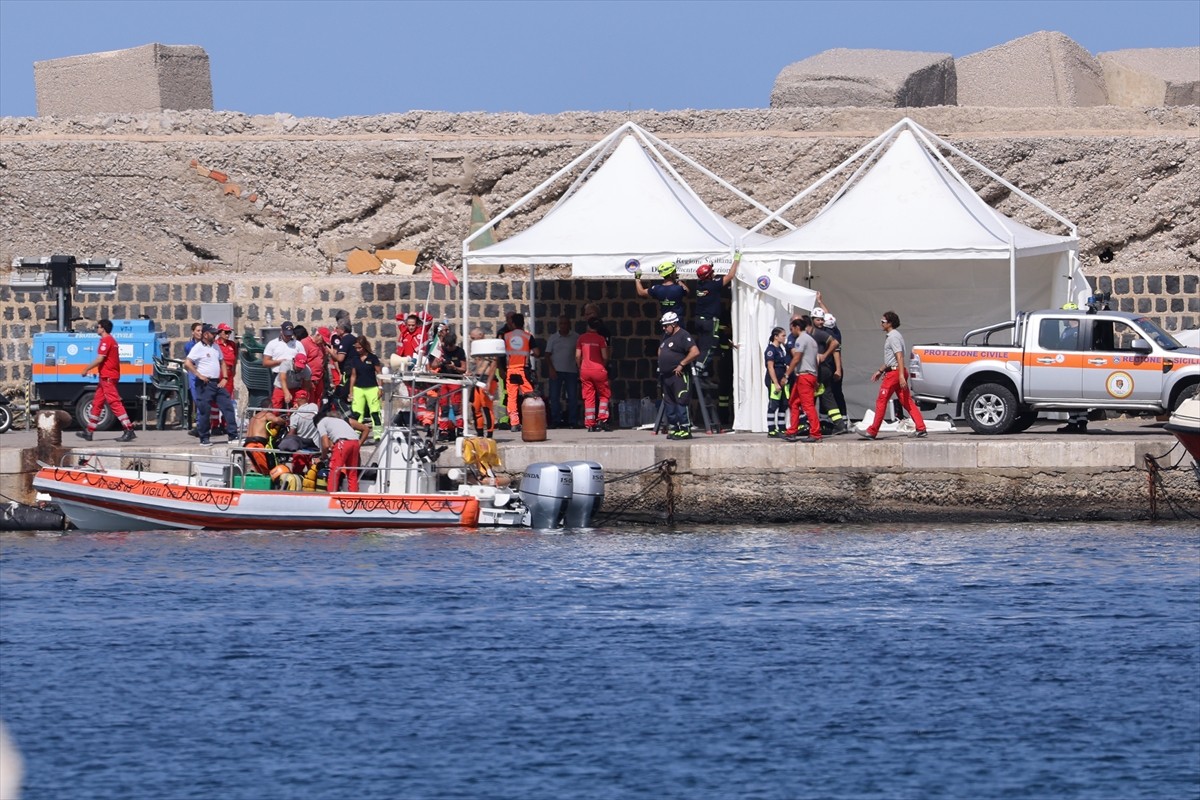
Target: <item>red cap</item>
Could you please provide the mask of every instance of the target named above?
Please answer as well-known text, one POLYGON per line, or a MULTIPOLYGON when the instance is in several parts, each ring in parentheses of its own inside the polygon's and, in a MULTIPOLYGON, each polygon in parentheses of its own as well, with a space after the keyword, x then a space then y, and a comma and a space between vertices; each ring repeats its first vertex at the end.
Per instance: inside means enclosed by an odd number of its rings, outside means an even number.
POLYGON ((395 316, 395 320, 398 321, 403 321, 406 317, 405 313, 400 312, 402 313, 397 313, 395 316))
POLYGON ((305 353, 300 352, 295 354, 293 360, 293 367, 298 370, 305 368, 307 362, 307 358, 305 353))
POLYGON ((302 405, 308 401, 309 397, 307 391, 303 390, 299 390, 293 394, 293 403, 297 406, 302 405))
POLYGON ((231 331, 233 330, 229 324, 222 322, 217 327, 217 331, 231 331))
POLYGON ((330 330, 326 327, 318 327, 318 333, 323 340, 329 341, 330 337, 330 330))

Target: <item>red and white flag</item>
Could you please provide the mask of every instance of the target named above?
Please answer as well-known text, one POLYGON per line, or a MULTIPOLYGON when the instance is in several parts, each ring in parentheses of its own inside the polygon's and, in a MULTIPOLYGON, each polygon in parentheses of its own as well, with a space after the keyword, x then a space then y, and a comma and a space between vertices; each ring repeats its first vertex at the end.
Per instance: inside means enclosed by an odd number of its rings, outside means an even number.
POLYGON ((437 261, 433 261, 431 265, 431 279, 433 283, 446 286, 455 286, 459 282, 457 276, 449 269, 437 261))

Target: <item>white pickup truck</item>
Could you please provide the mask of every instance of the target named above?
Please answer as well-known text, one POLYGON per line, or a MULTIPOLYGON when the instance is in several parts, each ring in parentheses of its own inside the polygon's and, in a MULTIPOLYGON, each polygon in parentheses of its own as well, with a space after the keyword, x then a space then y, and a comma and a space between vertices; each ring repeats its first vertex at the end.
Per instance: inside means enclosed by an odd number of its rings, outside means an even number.
POLYGON ((1016 319, 968 332, 960 345, 914 345, 910 359, 910 388, 916 400, 923 405, 954 403, 976 433, 1001 434, 1026 430, 1036 419, 1039 411, 1086 409, 1103 409, 1160 414, 1171 411, 1200 385, 1200 349, 1183 347, 1172 336, 1143 315, 1110 311, 1052 310, 1021 313, 1016 319))

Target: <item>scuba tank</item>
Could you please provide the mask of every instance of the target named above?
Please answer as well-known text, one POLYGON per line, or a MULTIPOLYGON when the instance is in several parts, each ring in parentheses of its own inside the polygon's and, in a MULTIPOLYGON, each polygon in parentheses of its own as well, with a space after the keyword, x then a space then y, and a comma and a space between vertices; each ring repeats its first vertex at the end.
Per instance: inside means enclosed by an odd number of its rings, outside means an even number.
POLYGON ((306 472, 303 479, 303 490, 309 492, 316 491, 317 478, 319 470, 315 461, 306 472))

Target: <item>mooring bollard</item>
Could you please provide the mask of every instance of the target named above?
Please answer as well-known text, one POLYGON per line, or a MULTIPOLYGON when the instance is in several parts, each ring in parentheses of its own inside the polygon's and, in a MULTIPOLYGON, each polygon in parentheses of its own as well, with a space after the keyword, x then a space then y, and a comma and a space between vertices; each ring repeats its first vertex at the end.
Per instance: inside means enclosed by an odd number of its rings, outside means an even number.
POLYGON ((36 457, 41 463, 56 464, 60 461, 63 449, 62 444, 62 430, 72 419, 71 415, 65 411, 43 410, 38 413, 37 420, 37 434, 36 457))

